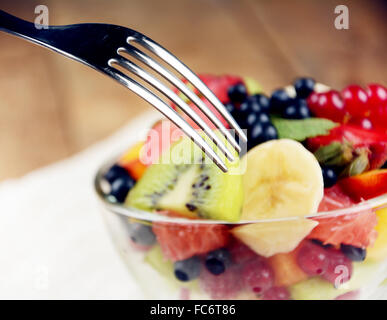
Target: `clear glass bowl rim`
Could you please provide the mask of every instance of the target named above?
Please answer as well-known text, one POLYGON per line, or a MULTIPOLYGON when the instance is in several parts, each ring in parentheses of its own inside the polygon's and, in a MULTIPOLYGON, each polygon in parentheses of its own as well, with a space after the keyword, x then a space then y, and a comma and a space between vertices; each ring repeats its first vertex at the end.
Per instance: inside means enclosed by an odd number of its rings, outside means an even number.
POLYGON ((103 190, 102 184, 103 182, 103 176, 109 167, 111 167, 116 161, 118 157, 115 158, 103 164, 98 170, 94 178, 94 190, 102 206, 109 211, 129 218, 151 222, 159 222, 183 224, 217 224, 222 225, 226 224, 231 225, 239 225, 255 223, 266 223, 280 221, 285 221, 294 220, 302 218, 313 218, 334 217, 342 215, 354 214, 372 209, 381 209, 387 207, 387 193, 377 197, 359 203, 351 207, 336 210, 321 212, 312 215, 301 217, 299 216, 270 219, 244 220, 234 221, 229 221, 205 219, 191 219, 166 216, 156 213, 140 210, 136 208, 127 206, 109 201, 103 190))

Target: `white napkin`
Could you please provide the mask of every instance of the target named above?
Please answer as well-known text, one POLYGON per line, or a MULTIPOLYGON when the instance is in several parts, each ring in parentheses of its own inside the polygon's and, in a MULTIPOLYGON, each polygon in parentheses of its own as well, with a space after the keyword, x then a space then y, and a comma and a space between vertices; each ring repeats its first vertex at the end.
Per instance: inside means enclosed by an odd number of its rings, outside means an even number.
MULTIPOLYGON (((93 178, 98 168, 103 162, 125 150, 129 146, 140 139, 144 133, 144 129, 161 117, 157 112, 150 112, 136 119, 107 139, 68 159, 33 172, 20 179, 4 181, 0 185, 0 299, 140 299, 144 297, 134 278, 129 273, 110 239, 99 210, 99 205, 93 190, 93 178)), ((387 288, 379 290, 374 297, 378 299, 387 299, 387 288)))
POLYGON ((20 179, 4 181, 0 185, 0 299, 139 299, 143 297, 141 291, 121 260, 112 243, 98 208, 98 203, 93 191, 93 178, 98 168, 103 162, 125 150, 129 146, 140 138, 141 133, 161 115, 156 112, 150 112, 136 119, 109 138, 68 159, 33 172, 20 179))

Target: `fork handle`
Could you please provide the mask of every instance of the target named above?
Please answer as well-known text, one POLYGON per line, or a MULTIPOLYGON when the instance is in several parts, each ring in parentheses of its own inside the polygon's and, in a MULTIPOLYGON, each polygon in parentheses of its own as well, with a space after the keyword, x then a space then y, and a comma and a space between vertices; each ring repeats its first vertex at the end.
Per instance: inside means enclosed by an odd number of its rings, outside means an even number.
POLYGON ((21 19, 1 10, 0 11, 0 30, 14 35, 19 36, 31 41, 41 44, 45 41, 39 37, 39 33, 45 29, 40 30, 36 28, 35 24, 21 19))

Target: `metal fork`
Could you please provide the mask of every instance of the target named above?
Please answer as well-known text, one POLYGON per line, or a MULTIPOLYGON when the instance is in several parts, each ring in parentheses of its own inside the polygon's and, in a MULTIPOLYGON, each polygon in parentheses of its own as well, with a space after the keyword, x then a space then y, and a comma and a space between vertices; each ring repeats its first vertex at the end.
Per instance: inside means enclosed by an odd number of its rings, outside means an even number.
POLYGON ((136 31, 120 26, 105 24, 81 24, 61 26, 37 26, 0 10, 0 30, 4 31, 43 46, 86 65, 111 77, 147 101, 175 124, 201 148, 207 155, 222 171, 227 172, 227 167, 225 163, 208 143, 172 108, 162 99, 147 88, 117 68, 119 66, 134 74, 149 84, 172 101, 198 125, 218 148, 230 161, 234 161, 234 156, 222 141, 196 113, 175 93, 156 78, 133 62, 123 56, 122 53, 127 54, 151 68, 177 88, 196 105, 221 132, 234 149, 240 152, 241 148, 232 135, 199 97, 192 91, 174 74, 165 68, 149 55, 132 45, 133 43, 150 51, 178 72, 202 94, 215 108, 236 132, 243 141, 247 141, 246 136, 239 126, 220 101, 209 89, 190 69, 167 50, 148 37, 136 31))

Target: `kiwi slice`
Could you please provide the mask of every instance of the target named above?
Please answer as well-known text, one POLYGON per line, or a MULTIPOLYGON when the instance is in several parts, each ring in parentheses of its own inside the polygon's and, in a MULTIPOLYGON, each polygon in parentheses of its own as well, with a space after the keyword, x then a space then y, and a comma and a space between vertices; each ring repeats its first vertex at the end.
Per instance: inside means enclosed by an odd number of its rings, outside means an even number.
MULTIPOLYGON (((242 176, 234 170, 224 173, 214 164, 208 160, 202 151, 188 138, 182 138, 162 155, 158 164, 154 164, 147 169, 144 175, 130 192, 126 200, 126 205, 147 211, 162 210, 167 210, 190 217, 233 221, 237 221, 240 217, 243 201, 242 176)), ((238 155, 233 163, 226 161, 226 165, 235 169, 239 167, 238 155)))

